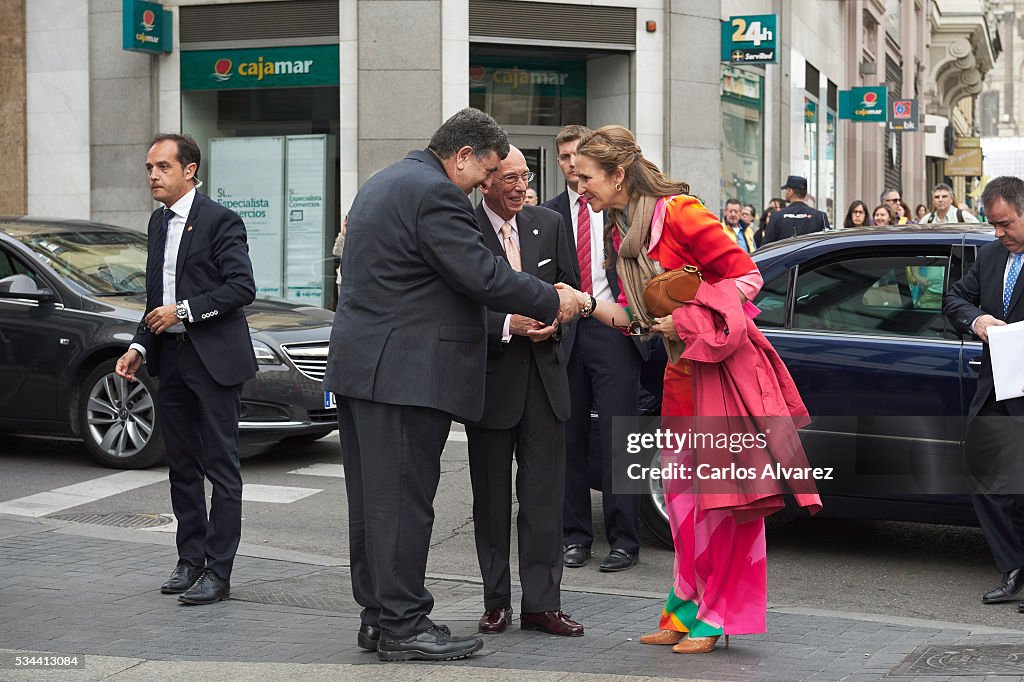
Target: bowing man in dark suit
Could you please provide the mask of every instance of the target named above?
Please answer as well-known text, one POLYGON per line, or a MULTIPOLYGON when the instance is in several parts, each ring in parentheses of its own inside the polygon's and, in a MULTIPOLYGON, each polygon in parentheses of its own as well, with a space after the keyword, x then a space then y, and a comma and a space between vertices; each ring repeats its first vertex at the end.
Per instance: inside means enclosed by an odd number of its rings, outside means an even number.
POLYGON ((455 638, 428 618, 434 601, 424 584, 433 517, 433 500, 440 477, 440 457, 453 418, 476 422, 483 414, 487 337, 486 308, 525 315, 546 322, 575 317, 580 310, 577 298, 525 273, 517 273, 485 246, 467 193, 488 182, 509 148, 506 134, 489 115, 469 107, 453 115, 435 133, 426 150, 410 152, 405 159, 374 174, 362 187, 351 206, 342 269, 341 303, 336 311, 324 387, 338 395, 338 415, 349 512, 351 569, 354 597, 363 608, 357 643, 385 660, 465 658, 483 646, 480 638, 455 638))
POLYGON ((979 249, 976 261, 968 272, 950 288, 943 301, 943 311, 953 325, 963 333, 974 333, 984 344, 982 362, 975 395, 968 411, 967 449, 968 463, 988 493, 972 495, 972 501, 998 569, 1004 575, 1001 584, 981 597, 985 604, 1012 600, 1024 586, 1024 498, 1019 466, 1024 460, 1024 397, 996 401, 989 341, 989 328, 1024 320, 1024 304, 1021 300, 1024 278, 1020 276, 1024 254, 1024 180, 1014 177, 1000 177, 990 181, 983 192, 982 200, 988 220, 995 229, 997 240, 979 249))
POLYGON ((195 176, 200 164, 200 150, 191 136, 161 135, 155 139, 145 160, 153 198, 165 206, 153 213, 148 226, 147 293, 146 313, 128 351, 117 361, 116 373, 132 381, 144 360, 151 376, 158 377, 157 407, 165 438, 172 507, 178 524, 176 537, 179 561, 161 592, 178 595, 185 604, 210 604, 228 596, 233 561, 240 540, 242 483, 238 458, 238 427, 242 384, 255 375, 257 368, 243 307, 255 299, 255 286, 244 224, 237 214, 196 191, 195 176), (212 502, 207 516, 204 477, 213 484, 212 502))
MULTIPOLYGON (((602 480, 602 494, 605 532, 611 550, 599 566, 602 571, 619 571, 631 568, 638 561, 639 543, 637 531, 640 496, 612 494, 612 421, 615 416, 636 416, 639 412, 638 397, 642 363, 650 356, 650 346, 638 338, 631 338, 588 317, 568 326, 562 345, 567 358, 572 408, 566 431, 566 477, 563 516, 564 566, 575 568, 584 566, 590 557, 593 534, 589 459, 599 457, 602 480), (598 410, 601 452, 590 452, 591 409, 595 404, 598 410)), ((566 190, 542 205, 560 213, 563 217, 582 291, 593 294, 597 300, 616 301, 620 292, 612 251, 610 264, 605 268, 604 215, 591 209, 583 196, 577 192, 578 180, 575 167, 576 152, 581 138, 591 131, 583 126, 573 125, 562 129, 556 137, 559 166, 567 182, 566 190)))
MULTIPOLYGON (((474 504, 473 511, 476 547, 484 584, 485 613, 478 626, 482 633, 504 632, 512 618, 510 564, 513 452, 518 464, 516 477, 519 572, 523 589, 521 627, 558 635, 581 636, 584 629, 560 609, 560 582, 562 574, 562 504, 565 469, 564 424, 571 410, 565 360, 553 325, 527 317, 489 310, 487 314, 487 371, 483 418, 466 426, 474 504)), ((476 217, 485 243, 495 255, 507 259, 513 269, 528 273, 548 283, 564 282, 578 287, 561 218, 552 210, 525 205, 527 183, 533 176, 521 151, 513 146, 484 191, 484 201, 476 208, 476 217)))

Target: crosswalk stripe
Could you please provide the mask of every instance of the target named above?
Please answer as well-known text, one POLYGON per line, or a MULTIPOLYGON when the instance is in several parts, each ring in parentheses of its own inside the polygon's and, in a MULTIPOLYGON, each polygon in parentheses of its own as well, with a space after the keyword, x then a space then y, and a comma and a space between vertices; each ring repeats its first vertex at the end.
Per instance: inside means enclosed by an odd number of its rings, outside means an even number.
POLYGON ((287 472, 291 474, 306 475, 339 478, 344 478, 344 469, 342 464, 320 463, 311 465, 287 472))
POLYGON ((245 484, 243 488, 242 500, 250 502, 262 502, 288 504, 320 492, 323 489, 316 489, 273 485, 245 484))
POLYGON ((101 499, 159 482, 167 483, 167 469, 125 471, 44 492, 31 495, 0 503, 0 512, 19 516, 40 517, 55 513, 63 510, 97 501, 101 499))

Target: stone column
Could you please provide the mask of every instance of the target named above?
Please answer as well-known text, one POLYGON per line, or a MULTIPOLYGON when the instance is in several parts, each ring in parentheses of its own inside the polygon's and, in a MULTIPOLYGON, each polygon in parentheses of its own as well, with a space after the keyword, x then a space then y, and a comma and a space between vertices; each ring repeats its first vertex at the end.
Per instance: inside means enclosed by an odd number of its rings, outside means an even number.
POLYGON ((0 177, 5 178, 5 189, 0 195, 0 215, 21 215, 27 213, 27 168, 25 23, 24 0, 0 0, 0 43, 5 47, 0 52, 0 137, 4 142, 5 153, 0 156, 0 177))

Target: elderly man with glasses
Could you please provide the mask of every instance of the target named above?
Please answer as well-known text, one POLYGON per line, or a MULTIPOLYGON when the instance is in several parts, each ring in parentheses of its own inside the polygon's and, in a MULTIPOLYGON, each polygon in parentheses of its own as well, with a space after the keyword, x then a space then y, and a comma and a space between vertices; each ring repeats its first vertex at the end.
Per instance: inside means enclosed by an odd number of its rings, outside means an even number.
MULTIPOLYGON (((484 613, 479 622, 480 633, 502 633, 512 621, 510 562, 513 455, 518 465, 515 483, 518 501, 519 575, 522 587, 520 627, 563 636, 583 636, 583 627, 561 611, 560 584, 562 573, 562 513, 565 472, 565 421, 569 418, 571 405, 566 365, 557 324, 489 309, 487 313, 488 356, 483 418, 466 425, 472 488, 475 541, 484 587, 484 613)), ((521 151, 513 147, 492 175, 488 187, 480 187, 485 199, 476 207, 476 217, 486 245, 515 269, 552 284, 560 281, 578 288, 579 280, 562 217, 555 210, 525 205, 527 185, 534 178, 521 151)))

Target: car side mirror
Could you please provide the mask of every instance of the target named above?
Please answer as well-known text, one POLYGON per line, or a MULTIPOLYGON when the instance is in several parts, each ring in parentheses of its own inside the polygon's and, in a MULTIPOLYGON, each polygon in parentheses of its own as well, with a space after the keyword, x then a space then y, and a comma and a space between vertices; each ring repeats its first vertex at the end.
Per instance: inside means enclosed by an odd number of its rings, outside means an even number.
POLYGON ((25 299, 43 303, 55 301, 55 296, 52 290, 48 288, 40 288, 32 278, 23 274, 15 274, 10 276, 0 279, 0 298, 7 299, 25 299))

